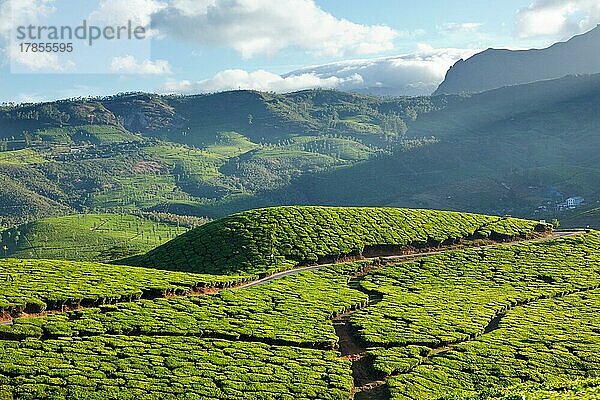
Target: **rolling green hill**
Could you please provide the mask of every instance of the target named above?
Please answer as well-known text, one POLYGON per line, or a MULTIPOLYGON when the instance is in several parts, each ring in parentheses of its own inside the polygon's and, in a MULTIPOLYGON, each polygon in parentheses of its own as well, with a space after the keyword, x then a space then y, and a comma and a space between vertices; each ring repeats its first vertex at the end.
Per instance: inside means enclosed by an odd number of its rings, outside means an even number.
MULTIPOLYGON (((79 306, 84 308, 38 316, 23 316, 0 326, 0 395, 7 398, 115 399, 196 397, 210 399, 349 399, 434 400, 592 399, 597 398, 600 342, 597 330, 600 311, 600 232, 590 231, 559 238, 547 237, 513 243, 491 243, 483 247, 454 247, 404 260, 367 260, 336 263, 288 275, 260 285, 227 289, 204 295, 187 295, 192 288, 225 287, 256 276, 219 276, 112 265, 36 260, 0 260, 0 265, 13 279, 0 279, 3 305, 34 310, 79 306)), ((379 242, 397 236, 395 243, 438 241, 463 235, 528 237, 538 223, 508 218, 423 210, 285 207, 244 213, 195 228, 196 239, 223 253, 248 250, 244 236, 261 245, 265 224, 272 218, 282 229, 272 224, 271 250, 292 260, 310 246, 322 246, 326 254, 332 246, 352 245, 357 237, 379 242), (221 236, 197 233, 206 229, 229 233, 221 236)))
POLYGON ((199 218, 153 215, 144 216, 109 214, 80 214, 68 216, 43 219, 0 232, 0 243, 1 257, 36 259, 57 259, 66 260, 107 262, 146 252, 184 233, 191 228, 204 222, 199 218))
POLYGON ((442 109, 422 115, 409 125, 409 137, 435 136, 436 140, 415 148, 399 148, 390 156, 383 156, 345 168, 302 176, 291 185, 264 198, 270 204, 380 205, 461 210, 503 215, 508 214, 533 217, 536 209, 550 202, 552 207, 558 202, 551 193, 561 192, 564 197, 582 196, 592 203, 600 198, 600 135, 600 120, 598 110, 600 99, 600 75, 568 77, 561 79, 505 88, 470 96, 445 97, 448 104, 442 109))
POLYGON ((404 141, 407 120, 442 105, 432 99, 381 99, 335 92, 315 90, 283 95, 243 91, 183 97, 142 94, 126 94, 98 99, 76 99, 47 103, 0 107, 0 178, 12 179, 10 193, 18 193, 18 201, 26 205, 15 214, 9 201, 0 203, 0 216, 5 227, 47 216, 69 213, 133 210, 162 211, 217 217, 227 215, 223 211, 207 212, 202 211, 242 200, 249 206, 258 193, 264 193, 287 186, 300 176, 352 165, 390 152, 393 146, 404 141))
POLYGON ((236 272, 259 274, 271 273, 301 264, 320 263, 346 257, 368 256, 398 253, 413 248, 435 247, 444 244, 458 243, 463 239, 487 239, 504 240, 546 232, 547 226, 537 222, 472 214, 425 210, 368 208, 298 207, 277 207, 243 212, 203 225, 141 256, 125 261, 134 265, 163 269, 206 273, 225 274, 236 272))
POLYGON ((50 103, 0 107, 0 163, 0 179, 7 182, 0 190, 0 194, 7 199, 0 207, 4 227, 48 216, 77 212, 156 211, 217 218, 250 208, 290 204, 360 205, 448 209, 534 218, 537 208, 557 203, 552 193, 561 192, 564 197, 582 196, 592 203, 600 198, 596 183, 600 174, 599 112, 600 75, 581 75, 494 90, 474 95, 384 99, 323 90, 312 90, 282 95, 245 91, 193 96, 164 96, 136 93, 97 99, 74 99, 50 103))

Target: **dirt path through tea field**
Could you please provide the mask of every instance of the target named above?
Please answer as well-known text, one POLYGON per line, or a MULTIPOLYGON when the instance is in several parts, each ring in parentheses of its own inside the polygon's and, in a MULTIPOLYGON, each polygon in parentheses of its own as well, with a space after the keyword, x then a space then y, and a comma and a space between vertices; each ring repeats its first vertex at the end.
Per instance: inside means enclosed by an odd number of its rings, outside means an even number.
POLYGON ((389 263, 399 260, 418 258, 443 253, 450 250, 472 249, 477 250, 486 249, 501 246, 510 246, 522 243, 532 243, 548 241, 570 236, 587 233, 589 230, 570 230, 568 231, 556 231, 549 235, 532 239, 523 239, 506 242, 497 242, 480 246, 471 246, 467 244, 448 246, 432 249, 431 248, 424 251, 418 251, 408 254, 403 254, 397 255, 393 254, 374 257, 350 259, 345 259, 339 262, 314 265, 301 267, 279 272, 261 279, 238 286, 236 289, 243 289, 263 285, 276 280, 303 272, 317 270, 351 261, 364 261, 380 259, 389 263))
MULTIPOLYGON (((548 241, 563 237, 571 236, 588 232, 588 230, 571 230, 567 231, 556 231, 551 234, 545 236, 532 239, 521 239, 508 242, 498 242, 482 245, 472 245, 475 243, 463 243, 459 245, 444 246, 437 248, 415 249, 410 253, 382 255, 377 257, 359 257, 351 259, 346 258, 337 262, 314 265, 304 266, 276 273, 254 281, 222 289, 216 288, 206 288, 200 293, 192 291, 179 295, 169 295, 164 298, 181 297, 189 295, 205 295, 216 294, 223 290, 239 290, 246 289, 257 286, 265 285, 271 282, 307 271, 313 271, 352 261, 357 261, 382 260, 382 264, 389 264, 398 261, 407 260, 439 254, 452 250, 471 249, 477 250, 490 248, 498 246, 510 246, 522 243, 532 243, 548 241)), ((45 312, 37 314, 22 314, 17 317, 37 318, 49 315, 70 311, 70 309, 63 310, 46 310, 45 312)), ((0 325, 12 325, 12 322, 15 317, 10 315, 5 315, 0 318, 0 325)), ((94 308, 92 307, 78 307, 75 309, 94 308)))

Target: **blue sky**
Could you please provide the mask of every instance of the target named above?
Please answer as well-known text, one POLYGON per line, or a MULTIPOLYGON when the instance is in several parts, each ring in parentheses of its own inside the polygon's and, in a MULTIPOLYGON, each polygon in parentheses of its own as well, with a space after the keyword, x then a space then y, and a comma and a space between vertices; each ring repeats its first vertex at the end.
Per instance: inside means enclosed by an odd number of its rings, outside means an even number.
POLYGON ((595 27, 600 21, 600 6, 596 0, 517 0, 493 1, 423 0, 418 2, 393 0, 175 0, 0 0, 0 45, 3 51, 0 67, 0 101, 40 101, 77 96, 106 95, 128 91, 192 93, 244 88, 283 92, 313 87, 349 89, 371 86, 392 88, 401 94, 427 94, 439 83, 448 67, 457 60, 489 47, 514 48, 544 47, 595 27), (19 55, 9 44, 17 25, 74 25, 86 18, 100 26, 116 26, 131 21, 150 30, 152 39, 122 44, 99 40, 91 49, 79 44, 73 54, 19 55), (320 68, 305 68, 329 64, 320 68))

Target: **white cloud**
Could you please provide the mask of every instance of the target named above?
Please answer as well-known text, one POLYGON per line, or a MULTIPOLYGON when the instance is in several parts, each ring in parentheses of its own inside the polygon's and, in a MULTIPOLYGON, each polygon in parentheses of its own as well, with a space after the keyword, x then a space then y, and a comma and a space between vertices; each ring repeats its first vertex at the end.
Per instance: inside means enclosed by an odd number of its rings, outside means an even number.
POLYGON ((13 29, 20 25, 26 24, 37 23, 41 19, 56 12, 55 0, 0 0, 0 34, 7 40, 13 29))
POLYGON ((313 88, 337 88, 345 84, 361 84, 362 78, 357 74, 343 78, 334 77, 322 78, 317 76, 316 74, 308 73, 285 77, 262 70, 251 72, 238 69, 223 70, 209 79, 196 82, 192 82, 188 80, 180 81, 169 81, 163 86, 162 91, 166 93, 206 93, 241 89, 263 91, 271 91, 281 93, 313 88))
POLYGON ((591 29, 600 23, 600 2, 597 0, 536 0, 529 7, 521 9, 517 12, 517 32, 521 38, 526 38, 544 36, 556 36, 561 38, 565 38, 591 29))
POLYGON ((110 24, 119 25, 123 25, 130 21, 136 26, 138 25, 146 27, 150 25, 153 14, 166 7, 166 3, 156 0, 101 0, 98 9, 91 13, 89 17, 90 21, 101 21, 110 24))
POLYGON ((0 2, 0 44, 4 58, 4 62, 10 62, 12 66, 21 72, 61 72, 72 71, 75 65, 72 61, 67 61, 61 62, 57 54, 37 52, 22 52, 18 45, 10 45, 10 38, 17 26, 33 24, 38 24, 46 18, 52 15, 57 11, 54 0, 4 0, 0 2))
POLYGON ((337 77, 341 79, 356 74, 362 76, 362 83, 358 85, 342 85, 337 89, 344 90, 352 90, 370 94, 387 95, 427 95, 432 93, 443 80, 448 69, 461 58, 465 59, 475 54, 478 50, 447 48, 436 49, 426 44, 421 44, 415 53, 385 58, 345 61, 321 66, 304 68, 284 76, 292 76, 296 74, 313 73, 323 79, 330 77, 337 77))
POLYGON ((171 74, 171 68, 169 62, 165 60, 157 60, 153 61, 149 60, 143 60, 142 62, 138 62, 134 56, 130 55, 115 57, 112 60, 110 69, 112 73, 149 75, 162 75, 171 74))
POLYGON ((237 50, 245 59, 261 54, 273 54, 280 50, 290 47, 298 48, 313 54, 332 56, 342 56, 348 54, 372 54, 394 49, 393 40, 400 34, 387 26, 379 25, 365 25, 354 23, 345 19, 339 19, 319 8, 313 0, 175 0, 169 6, 158 11, 153 17, 153 27, 166 34, 203 45, 227 46, 237 50))
POLYGON ((381 95, 424 95, 431 94, 443 79, 449 67, 461 58, 467 58, 477 52, 476 50, 454 49, 435 49, 427 45, 420 45, 415 53, 393 57, 345 61, 325 65, 304 68, 281 76, 262 70, 251 72, 240 70, 226 70, 218 73, 210 79, 195 82, 187 80, 179 81, 168 81, 161 90, 166 93, 202 93, 241 89, 249 89, 263 91, 288 92, 313 88, 322 88, 352 91, 381 95))
POLYGON ((447 23, 440 26, 438 28, 440 31, 452 34, 472 33, 478 31, 483 25, 482 23, 472 22, 466 22, 464 23, 447 23))

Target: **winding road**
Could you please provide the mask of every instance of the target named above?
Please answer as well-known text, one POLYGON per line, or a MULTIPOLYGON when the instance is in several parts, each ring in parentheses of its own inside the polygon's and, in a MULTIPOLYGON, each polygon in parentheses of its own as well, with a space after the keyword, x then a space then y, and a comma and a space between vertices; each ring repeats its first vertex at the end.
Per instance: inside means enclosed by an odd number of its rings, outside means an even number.
MULTIPOLYGON (((555 231, 550 235, 544 237, 527 240, 517 240, 509 242, 499 242, 482 246, 468 246, 463 245, 455 246, 449 246, 438 249, 413 253, 409 254, 383 256, 364 258, 357 258, 356 261, 365 261, 379 259, 389 262, 400 260, 423 257, 443 253, 450 250, 470 249, 479 250, 500 246, 510 246, 522 243, 531 243, 542 242, 589 232, 589 230, 571 230, 567 231, 555 231)), ((307 271, 313 271, 343 263, 353 261, 346 259, 336 263, 328 263, 301 267, 279 272, 257 280, 236 287, 235 289, 245 289, 256 286, 264 285, 276 280, 307 271)))
MULTIPOLYGON (((499 242, 482 246, 456 245, 425 251, 421 251, 408 254, 381 256, 355 259, 355 261, 364 261, 380 259, 384 261, 388 264, 395 261, 406 260, 440 254, 450 250, 471 249, 478 250, 501 246, 511 246, 523 243, 538 243, 589 232, 586 228, 581 230, 555 231, 551 234, 543 237, 526 240, 517 240, 509 242, 499 242)), ((224 290, 240 290, 268 284, 268 283, 304 272, 317 270, 352 261, 348 259, 344 259, 339 262, 305 266, 279 272, 257 280, 225 289, 216 289, 209 294, 214 294, 224 290)), ((38 314, 25 316, 31 318, 35 318, 42 317, 47 315, 61 313, 58 309, 38 314)), ((0 325, 11 325, 14 318, 10 317, 0 321, 0 325)), ((190 293, 179 296, 169 296, 172 297, 180 297, 188 295, 190 293)))

